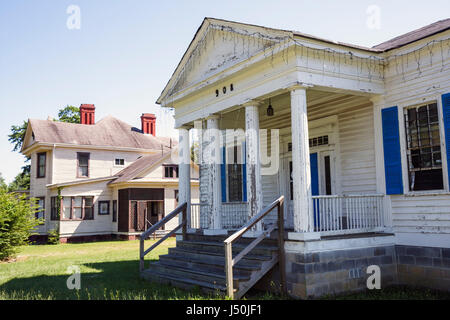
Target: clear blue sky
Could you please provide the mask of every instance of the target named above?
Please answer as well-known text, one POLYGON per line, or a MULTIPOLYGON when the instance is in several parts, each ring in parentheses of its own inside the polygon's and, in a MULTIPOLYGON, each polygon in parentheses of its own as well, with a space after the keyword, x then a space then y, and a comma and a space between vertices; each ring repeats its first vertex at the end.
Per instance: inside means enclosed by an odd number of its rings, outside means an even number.
POLYGON ((95 103, 97 110, 97 120, 109 114, 139 127, 139 115, 144 112, 155 112, 158 117, 157 130, 158 134, 171 134, 173 124, 171 116, 159 110, 155 102, 202 21, 206 16, 300 31, 329 39, 370 46, 444 18, 450 11, 450 0, 410 1, 321 1, 245 0, 208 1, 72 0, 68 1, 62 0, 0 0, 0 106, 2 113, 0 120, 0 151, 2 155, 0 171, 9 183, 19 171, 23 163, 23 156, 12 152, 12 146, 6 139, 12 124, 20 124, 24 119, 33 118, 46 119, 49 115, 56 116, 57 110, 68 104, 78 106, 82 103, 95 103), (69 16, 66 12, 69 5, 78 5, 81 11, 81 29, 71 31, 65 26, 69 16), (369 5, 377 5, 380 9, 380 30, 369 29, 366 25, 367 15, 366 11, 369 5))

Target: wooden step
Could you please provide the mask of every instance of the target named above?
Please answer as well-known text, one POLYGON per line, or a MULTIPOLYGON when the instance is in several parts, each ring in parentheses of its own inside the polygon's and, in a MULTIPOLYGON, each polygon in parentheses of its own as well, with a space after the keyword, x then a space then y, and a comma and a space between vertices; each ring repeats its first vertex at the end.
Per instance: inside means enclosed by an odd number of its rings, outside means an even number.
MULTIPOLYGON (((210 252, 216 252, 224 255, 225 251, 223 243, 216 242, 196 241, 177 241, 177 248, 188 250, 200 250, 210 252)), ((248 254, 260 255, 264 255, 271 256, 273 252, 278 251, 278 247, 270 245, 259 245, 248 254)), ((233 247, 233 255, 237 254, 247 247, 246 245, 237 243, 239 244, 233 244, 232 249, 233 247)))
MULTIPOLYGON (((226 280, 225 272, 218 272, 195 269, 188 269, 180 267, 174 266, 170 266, 162 264, 158 262, 154 262, 150 264, 150 265, 148 270, 157 272, 161 274, 167 274, 177 276, 183 278, 223 285, 225 286, 226 280)), ((234 286, 237 287, 239 286, 239 282, 244 282, 249 281, 251 277, 249 274, 245 275, 233 272, 234 286)))
MULTIPOLYGON (((224 253, 218 252, 205 251, 196 249, 194 250, 188 250, 181 248, 175 247, 177 248, 169 248, 169 255, 182 256, 188 258, 199 258, 207 260, 215 259, 213 260, 219 259, 224 260, 224 253)), ((255 255, 249 253, 241 260, 252 263, 270 260, 272 257, 272 255, 255 255)))
MULTIPOLYGON (((226 291, 226 285, 212 284, 208 282, 200 281, 187 278, 183 278, 168 274, 164 273, 160 273, 149 270, 144 270, 141 274, 142 277, 147 280, 160 283, 169 284, 176 287, 188 290, 198 287, 204 292, 212 294, 225 295, 226 291)), ((237 292, 237 289, 233 291, 237 292)))
MULTIPOLYGON (((225 256, 223 240, 226 236, 217 236, 191 235, 185 240, 177 241, 176 248, 169 248, 168 254, 159 256, 159 261, 151 262, 149 268, 140 273, 143 278, 153 281, 167 284, 186 289, 191 289, 199 286, 204 292, 224 295, 226 291, 225 256)), ((264 241, 250 252, 233 267, 233 285, 236 298, 240 298, 278 262, 278 248, 275 241, 270 240, 264 241)), ((233 256, 239 254, 254 239, 246 239, 241 243, 233 244, 233 256)))

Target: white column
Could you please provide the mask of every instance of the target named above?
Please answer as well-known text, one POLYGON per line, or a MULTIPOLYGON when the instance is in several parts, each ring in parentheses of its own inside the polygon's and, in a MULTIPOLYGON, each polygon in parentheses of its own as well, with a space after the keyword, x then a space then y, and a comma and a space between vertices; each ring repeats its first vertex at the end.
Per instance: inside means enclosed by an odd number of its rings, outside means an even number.
POLYGON ((292 141, 293 192, 294 222, 294 232, 308 232, 313 231, 313 208, 312 204, 310 164, 309 143, 306 93, 306 89, 302 87, 295 87, 290 91, 291 99, 291 119, 292 141))
MULTIPOLYGON (((260 152, 259 129, 259 122, 258 103, 252 102, 245 105, 245 118, 246 140, 246 155, 247 169, 246 173, 247 177, 247 189, 248 215, 249 219, 255 216, 259 211, 263 209, 262 186, 261 181, 261 167, 260 152)), ((260 221, 256 226, 255 231, 262 231, 262 224, 260 221)))
POLYGON ((221 217, 221 193, 220 160, 221 162, 220 153, 220 142, 219 119, 219 115, 212 115, 207 118, 207 130, 206 137, 207 145, 204 151, 204 162, 208 167, 208 184, 209 188, 208 192, 210 201, 211 213, 209 227, 209 229, 218 230, 222 230, 221 217))
POLYGON ((191 219, 190 215, 191 203, 191 187, 190 164, 190 154, 189 131, 189 127, 181 127, 177 130, 179 130, 179 195, 179 205, 187 201, 187 218, 188 228, 190 227, 190 223, 191 219))

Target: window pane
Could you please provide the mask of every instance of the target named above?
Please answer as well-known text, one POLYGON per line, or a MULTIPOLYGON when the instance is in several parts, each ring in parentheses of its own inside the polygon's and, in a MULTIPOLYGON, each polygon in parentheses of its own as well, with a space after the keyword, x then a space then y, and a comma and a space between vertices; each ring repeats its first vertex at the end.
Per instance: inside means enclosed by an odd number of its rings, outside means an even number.
POLYGON ((66 219, 70 219, 71 209, 71 197, 64 197, 63 200, 63 218, 66 219))
POLYGON ((74 208, 73 217, 73 219, 81 219, 82 217, 82 209, 81 207, 79 208, 74 208))
POLYGON ((88 167, 79 167, 79 176, 86 177, 88 176, 88 167))
POLYGON ((85 155, 79 155, 79 165, 82 166, 87 166, 88 164, 88 157, 85 155))
POLYGON ((74 200, 74 206, 77 207, 81 207, 82 205, 82 197, 75 197, 74 200))
POLYGON ((443 189, 442 163, 441 159, 440 140, 439 122, 437 104, 424 105, 416 108, 410 108, 405 111, 405 123, 407 136, 409 177, 410 187, 410 191, 426 190, 443 189))

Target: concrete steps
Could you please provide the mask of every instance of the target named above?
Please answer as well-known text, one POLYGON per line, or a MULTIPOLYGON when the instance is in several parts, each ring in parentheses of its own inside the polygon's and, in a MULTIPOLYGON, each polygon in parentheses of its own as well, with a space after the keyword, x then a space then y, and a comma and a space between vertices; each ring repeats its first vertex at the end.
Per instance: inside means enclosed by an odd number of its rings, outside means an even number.
MULTIPOLYGON (((170 248, 168 255, 161 255, 158 261, 151 262, 149 268, 144 270, 140 275, 145 279, 156 282, 170 284, 174 286, 186 289, 198 287, 204 292, 222 295, 226 294, 225 260, 223 240, 227 237, 221 236, 188 235, 187 240, 177 241, 176 248, 170 248)), ((278 249, 274 240, 266 239, 233 267, 233 278, 236 298, 240 298, 262 277, 278 262, 278 249)), ((237 243, 233 245, 233 256, 242 251, 253 239, 243 239, 237 243)))

